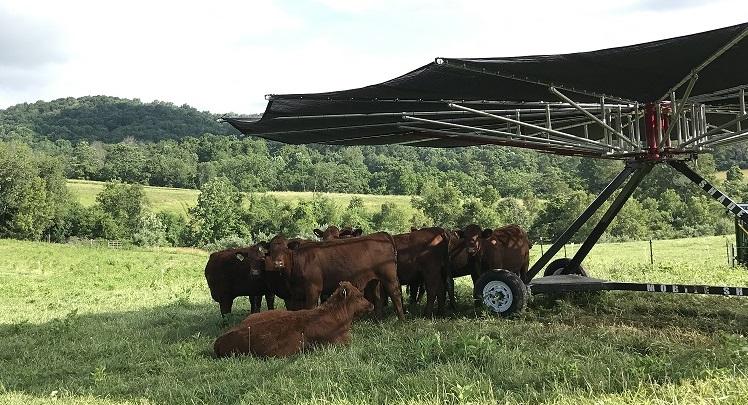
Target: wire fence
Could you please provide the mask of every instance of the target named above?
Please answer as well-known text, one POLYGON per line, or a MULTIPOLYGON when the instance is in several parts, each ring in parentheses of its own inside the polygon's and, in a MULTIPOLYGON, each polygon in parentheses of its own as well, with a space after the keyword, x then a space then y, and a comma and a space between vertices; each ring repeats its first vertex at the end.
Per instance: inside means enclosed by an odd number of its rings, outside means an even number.
MULTIPOLYGON (((748 260, 741 261, 741 257, 748 257, 748 246, 738 246, 728 238, 725 238, 725 259, 727 264, 733 267, 740 265, 748 265, 748 260)), ((581 243, 567 243, 556 253, 556 257, 563 255, 564 258, 572 258, 581 245, 581 243)), ((651 238, 647 241, 648 247, 648 256, 650 265, 654 265, 657 257, 655 248, 656 242, 661 240, 651 238)), ((541 257, 545 252, 553 243, 552 238, 540 237, 539 245, 540 251, 541 257)))

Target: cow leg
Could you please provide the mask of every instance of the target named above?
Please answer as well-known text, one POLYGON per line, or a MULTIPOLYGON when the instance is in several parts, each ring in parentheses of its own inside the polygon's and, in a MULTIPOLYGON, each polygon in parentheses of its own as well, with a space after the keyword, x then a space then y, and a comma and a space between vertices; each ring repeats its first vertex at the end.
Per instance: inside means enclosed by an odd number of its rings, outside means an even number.
POLYGON ((269 293, 265 295, 265 297, 266 301, 268 310, 274 310, 274 301, 275 295, 271 293, 269 293))
POLYGON ((396 276, 393 279, 385 281, 384 280, 380 281, 384 286, 384 287, 392 301, 396 311, 397 315, 400 320, 404 320, 406 318, 404 316, 402 296, 400 286, 396 276))
POLYGON ((381 293, 381 286, 379 280, 375 279, 368 282, 364 288, 364 294, 365 298, 371 302, 374 306, 375 317, 380 320, 383 316, 383 312, 384 302, 383 297, 381 293))
POLYGON ((424 316, 434 316, 434 303, 437 302, 437 314, 443 314, 445 303, 445 297, 444 284, 440 276, 432 273, 425 277, 426 285, 426 291, 427 303, 424 312, 424 316))
POLYGON ((448 277, 446 281, 447 284, 446 287, 449 297, 449 308, 454 311, 456 308, 455 287, 454 279, 450 277, 448 277))
POLYGON ((223 301, 219 302, 220 310, 222 316, 224 316, 229 313, 231 313, 233 304, 233 299, 224 299, 223 301))
MULTIPOLYGON (((474 289, 478 279, 479 279, 479 275, 475 273, 471 273, 471 276, 473 284, 473 289, 474 289)), ((481 301, 478 299, 474 297, 473 299, 474 303, 474 307, 477 309, 480 309, 481 307, 481 301)))
POLYGON ((262 299, 262 295, 255 295, 249 297, 250 307, 250 313, 257 313, 261 311, 262 299))
POLYGON ((309 286, 306 291, 305 304, 305 309, 311 309, 315 308, 318 304, 320 299, 321 288, 317 288, 313 286, 309 286))

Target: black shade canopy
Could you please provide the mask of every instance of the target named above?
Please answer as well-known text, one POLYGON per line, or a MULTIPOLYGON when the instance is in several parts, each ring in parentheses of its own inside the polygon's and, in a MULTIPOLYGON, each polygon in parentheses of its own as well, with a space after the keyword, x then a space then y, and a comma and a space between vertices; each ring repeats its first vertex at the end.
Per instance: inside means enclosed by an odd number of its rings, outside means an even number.
MULTIPOLYGON (((428 122, 404 121, 406 115, 491 129, 490 117, 470 115, 463 111, 450 110, 449 103, 453 102, 475 109, 500 114, 521 110, 526 118, 538 113, 538 122, 544 122, 543 113, 546 104, 554 103, 553 118, 556 126, 574 122, 584 116, 572 108, 559 108, 560 99, 548 91, 551 86, 571 95, 577 103, 600 103, 601 96, 625 109, 639 103, 654 102, 670 96, 672 90, 680 97, 686 91, 685 80, 693 70, 698 70, 698 79, 691 90, 690 97, 697 97, 748 84, 748 40, 742 40, 748 29, 746 23, 707 32, 635 45, 581 53, 500 58, 464 59, 442 58, 397 78, 378 84, 350 90, 311 94, 271 95, 261 120, 232 117, 223 118, 243 133, 294 144, 317 143, 352 145, 381 144, 406 144, 422 146, 450 147, 493 143, 511 145, 511 140, 491 141, 488 136, 463 131, 461 137, 451 136, 428 122)), ((592 140, 606 136, 600 131, 590 134, 585 127, 585 136, 592 140)), ((581 129, 575 128, 571 133, 581 136, 581 129)))

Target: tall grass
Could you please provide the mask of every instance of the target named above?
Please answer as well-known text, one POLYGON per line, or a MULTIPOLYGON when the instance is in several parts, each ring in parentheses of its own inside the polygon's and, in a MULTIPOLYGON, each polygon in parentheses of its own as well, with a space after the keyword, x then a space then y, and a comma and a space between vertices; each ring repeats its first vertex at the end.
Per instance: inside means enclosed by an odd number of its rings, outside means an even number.
MULTIPOLYGON (((221 320, 217 305, 209 298, 202 272, 208 254, 194 249, 122 250, 0 240, 0 403, 84 403, 107 404, 134 403, 172 404, 259 403, 542 403, 565 404, 602 403, 745 403, 748 393, 748 301, 738 298, 617 292, 554 299, 535 296, 525 314, 510 320, 475 314, 469 302, 469 281, 458 283, 459 310, 447 317, 433 320, 411 316, 403 323, 391 316, 380 322, 367 318, 355 323, 351 346, 328 348, 288 359, 261 360, 250 358, 214 359, 210 352, 214 338, 247 315, 248 303, 240 299, 228 320, 221 320)), ((723 237, 655 242, 655 266, 649 265, 648 243, 601 244, 584 264, 594 276, 634 281, 711 283, 748 286, 748 270, 726 266, 723 237)))

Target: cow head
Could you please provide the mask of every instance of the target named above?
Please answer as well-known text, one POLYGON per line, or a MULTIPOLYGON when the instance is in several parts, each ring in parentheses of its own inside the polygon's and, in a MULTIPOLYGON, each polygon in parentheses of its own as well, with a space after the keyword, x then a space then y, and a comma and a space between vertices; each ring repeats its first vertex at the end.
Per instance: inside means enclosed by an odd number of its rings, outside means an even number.
POLYGON ((475 224, 470 224, 462 230, 458 230, 457 233, 460 238, 464 240, 465 246, 469 255, 473 256, 478 255, 481 249, 481 239, 489 237, 492 233, 492 229, 481 229, 481 227, 475 224))
POLYGON ((340 237, 340 229, 334 225, 329 225, 325 231, 318 229, 314 229, 313 231, 316 236, 320 238, 324 241, 328 240, 339 239, 340 237))
POLYGON ((338 288, 332 296, 336 297, 335 301, 340 300, 347 308, 349 312, 352 312, 354 317, 357 317, 373 310, 374 308, 372 303, 364 297, 364 294, 357 288, 349 282, 345 281, 340 283, 338 288))
POLYGON ((264 258, 265 262, 265 272, 281 272, 290 273, 293 266, 293 250, 297 248, 300 244, 300 242, 295 240, 288 241, 284 236, 279 234, 272 239, 267 246, 267 253, 264 258))
POLYGON ((245 249, 238 250, 235 254, 235 258, 249 267, 251 277, 260 277, 264 268, 264 264, 268 246, 267 242, 260 242, 245 249))

